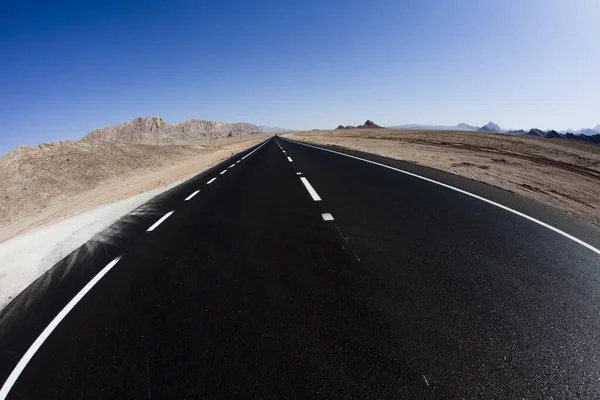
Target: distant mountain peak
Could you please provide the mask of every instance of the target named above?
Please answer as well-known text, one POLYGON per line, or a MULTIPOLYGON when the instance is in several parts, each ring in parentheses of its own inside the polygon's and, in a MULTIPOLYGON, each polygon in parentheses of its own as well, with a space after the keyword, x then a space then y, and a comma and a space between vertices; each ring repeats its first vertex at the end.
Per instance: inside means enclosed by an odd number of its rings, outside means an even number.
POLYGON ((357 128, 366 129, 377 129, 384 128, 376 124, 372 121, 370 120, 368 120, 362 125, 357 126, 357 128))
POLYGON ((482 127, 478 129, 478 131, 485 132, 503 132, 503 131, 498 125, 491 121, 482 127))
POLYGON ((595 131, 600 133, 600 124, 597 125, 593 128, 591 128, 595 131))
POLYGON ((359 125, 355 127, 350 125, 346 126, 340 125, 335 129, 383 129, 385 128, 376 124, 372 121, 371 120, 367 120, 363 125, 359 125))
POLYGON ((484 125, 489 129, 491 129, 497 131, 501 131, 501 130, 500 126, 491 121, 484 125))

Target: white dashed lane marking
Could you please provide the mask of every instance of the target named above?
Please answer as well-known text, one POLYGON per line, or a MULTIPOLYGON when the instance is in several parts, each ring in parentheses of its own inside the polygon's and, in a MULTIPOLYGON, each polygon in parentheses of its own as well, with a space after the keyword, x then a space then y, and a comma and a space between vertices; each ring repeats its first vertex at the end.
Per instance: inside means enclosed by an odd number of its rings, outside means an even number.
POLYGON ((226 170, 224 170, 219 174, 222 175, 228 171, 226 170))
POLYGON ((173 211, 171 211, 166 214, 154 224, 146 230, 148 231, 146 232, 151 232, 154 230, 163 222, 174 213, 174 209, 173 211))
POLYGON ((339 155, 375 165, 392 170, 426 181, 471 197, 502 209, 546 228, 562 236, 575 242, 597 254, 600 255, 600 249, 599 249, 584 241, 566 232, 526 214, 483 197, 447 184, 410 172, 397 168, 377 162, 351 155, 298 142, 293 142, 296 144, 339 155))
POLYGON ((301 175, 301 172, 297 172, 296 175, 301 175))
POLYGON ((189 201, 190 200, 199 193, 200 190, 198 190, 194 192, 185 199, 185 201, 189 201))
POLYGON ((228 168, 232 168, 236 165, 234 164, 233 164, 228 167, 228 168))
POLYGON ((287 158, 289 162, 292 162, 292 159, 288 156, 287 158))
POLYGON ((333 221, 334 219, 332 215, 333 214, 327 213, 322 213, 321 215, 324 221, 333 221))
POLYGON ((305 187, 315 202, 316 201, 321 201, 321 199, 315 190, 309 182, 305 177, 302 177, 300 178, 305 187))
POLYGON ((213 182, 218 178, 215 177, 213 178, 207 182, 207 184, 211 184, 213 182))
POLYGON ((80 290, 77 294, 58 314, 43 331, 30 347, 20 360, 0 390, 0 399, 5 400, 14 384, 28 363, 52 332, 85 295, 105 275, 121 260, 121 255, 112 261, 107 265, 91 280, 80 290))

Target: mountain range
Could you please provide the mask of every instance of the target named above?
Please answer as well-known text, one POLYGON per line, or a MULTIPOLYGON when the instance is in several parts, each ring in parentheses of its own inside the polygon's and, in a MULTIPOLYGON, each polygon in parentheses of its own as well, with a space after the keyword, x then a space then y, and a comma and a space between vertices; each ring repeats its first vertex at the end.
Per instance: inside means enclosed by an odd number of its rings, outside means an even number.
MULTIPOLYGON (((514 130, 503 129, 492 121, 491 121, 481 127, 462 123, 455 125, 447 126, 449 125, 431 125, 411 124, 388 126, 388 128, 399 129, 438 130, 454 130, 475 131, 492 132, 526 134, 528 131, 522 129, 514 130)), ((593 135, 600 134, 600 124, 599 124, 593 128, 587 128, 576 130, 571 129, 559 131, 557 132, 563 134, 571 133, 577 135, 583 134, 586 135, 593 135)))
POLYGON ((205 139, 209 137, 217 138, 238 137, 262 133, 288 132, 288 129, 254 125, 242 122, 237 123, 219 122, 196 119, 189 119, 185 122, 171 125, 159 116, 155 117, 137 118, 116 126, 108 126, 104 128, 95 130, 83 137, 80 141, 87 142, 116 142, 146 144, 171 144, 188 142, 192 140, 205 139))
POLYGON ((545 131, 534 128, 527 131, 522 129, 514 130, 507 130, 503 129, 498 125, 491 121, 481 127, 474 126, 463 123, 454 126, 432 125, 415 125, 417 124, 391 126, 388 128, 403 129, 436 130, 456 130, 469 131, 490 132, 514 134, 525 135, 548 138, 553 138, 573 140, 589 143, 600 144, 600 123, 593 128, 587 128, 576 130, 570 129, 562 131, 549 130, 545 131))
POLYGON ((388 128, 395 129, 404 129, 427 130, 459 130, 472 131, 476 131, 480 127, 470 125, 463 123, 459 123, 461 124, 449 126, 445 125, 430 125, 412 124, 400 125, 388 126, 388 128))
POLYGON ((336 128, 337 130, 344 129, 380 129, 385 128, 376 124, 372 121, 371 120, 367 120, 363 125, 353 126, 350 125, 346 126, 340 125, 336 128))

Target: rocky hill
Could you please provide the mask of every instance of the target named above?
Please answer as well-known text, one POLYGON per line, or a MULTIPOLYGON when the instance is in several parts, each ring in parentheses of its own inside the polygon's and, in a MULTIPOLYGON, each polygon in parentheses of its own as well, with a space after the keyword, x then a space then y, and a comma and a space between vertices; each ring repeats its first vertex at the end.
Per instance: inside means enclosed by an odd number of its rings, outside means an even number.
POLYGON ((498 125, 491 121, 489 123, 478 129, 478 131, 483 132, 503 132, 503 130, 498 125))
POLYGON ((348 125, 348 126, 339 125, 336 129, 384 129, 384 127, 378 125, 371 121, 372 120, 367 120, 363 125, 353 126, 348 125))
POLYGON ((260 133, 274 133, 278 128, 260 127, 247 123, 233 123, 209 121, 197 119, 190 119, 182 123, 171 125, 159 116, 155 117, 138 118, 116 126, 108 126, 104 128, 95 130, 81 139, 81 141, 93 143, 98 142, 112 142, 146 144, 178 144, 200 139, 208 138, 212 134, 212 138, 238 137, 260 133))

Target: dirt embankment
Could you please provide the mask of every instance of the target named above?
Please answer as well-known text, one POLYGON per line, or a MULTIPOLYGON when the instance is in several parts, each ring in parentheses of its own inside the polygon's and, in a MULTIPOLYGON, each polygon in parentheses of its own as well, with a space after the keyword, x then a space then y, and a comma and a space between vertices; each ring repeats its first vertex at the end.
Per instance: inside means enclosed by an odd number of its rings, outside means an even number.
POLYGON ((542 202, 600 226, 600 147, 562 141, 512 135, 471 132, 397 130, 380 130, 299 132, 291 134, 290 138, 317 144, 332 145, 376 154, 442 170, 499 187, 542 202))
POLYGON ((188 178, 247 148, 264 140, 267 136, 261 135, 246 140, 223 142, 215 147, 192 145, 150 145, 115 143, 60 142, 34 146, 22 146, 0 158, 0 243, 26 231, 57 220, 163 186, 175 181, 188 178))

